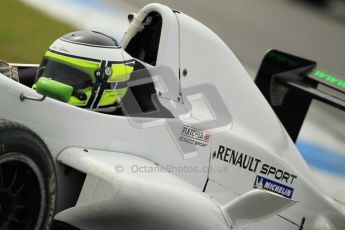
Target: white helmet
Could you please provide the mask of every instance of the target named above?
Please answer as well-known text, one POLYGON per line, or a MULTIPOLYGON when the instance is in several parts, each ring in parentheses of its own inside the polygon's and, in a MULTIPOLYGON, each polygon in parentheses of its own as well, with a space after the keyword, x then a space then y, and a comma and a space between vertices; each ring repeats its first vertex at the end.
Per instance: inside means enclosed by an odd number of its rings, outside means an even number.
POLYGON ((76 106, 97 111, 110 111, 115 109, 120 99, 126 94, 127 90, 126 83, 129 79, 134 67, 134 60, 122 49, 118 45, 115 39, 99 32, 89 31, 77 31, 65 35, 56 40, 49 48, 44 55, 43 59, 39 67, 36 80, 36 86, 40 85, 39 89, 42 91, 46 90, 52 92, 50 96, 59 100, 64 101, 76 106))

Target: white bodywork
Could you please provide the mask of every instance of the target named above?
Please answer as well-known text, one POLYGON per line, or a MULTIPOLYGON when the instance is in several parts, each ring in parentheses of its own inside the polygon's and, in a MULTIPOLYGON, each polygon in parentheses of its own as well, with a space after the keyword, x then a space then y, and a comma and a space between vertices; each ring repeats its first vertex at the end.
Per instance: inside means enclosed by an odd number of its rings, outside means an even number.
POLYGON ((158 119, 121 117, 97 113, 82 109, 48 98, 42 102, 19 100, 19 95, 38 96, 36 91, 0 75, 0 117, 21 123, 30 128, 44 140, 57 164, 59 184, 58 205, 60 211, 54 218, 82 229, 245 229, 345 229, 345 219, 341 204, 330 199, 314 181, 308 167, 276 116, 247 73, 232 52, 212 31, 188 16, 159 4, 150 4, 141 10, 133 20, 121 44, 124 48, 136 33, 142 29, 141 22, 151 11, 161 14, 163 22, 156 67, 156 90, 162 93, 159 100, 174 114, 175 118, 158 119), (63 164, 86 174, 86 178, 76 206, 63 210, 71 183, 63 175, 63 164), (186 126, 198 129, 209 137, 204 146, 181 146, 178 137, 186 126), (275 193, 255 188, 257 177, 291 188, 289 198, 281 196, 281 191, 275 193), (246 167, 243 159, 228 163, 232 151, 249 161, 246 167), (188 74, 181 74, 186 69, 188 74))

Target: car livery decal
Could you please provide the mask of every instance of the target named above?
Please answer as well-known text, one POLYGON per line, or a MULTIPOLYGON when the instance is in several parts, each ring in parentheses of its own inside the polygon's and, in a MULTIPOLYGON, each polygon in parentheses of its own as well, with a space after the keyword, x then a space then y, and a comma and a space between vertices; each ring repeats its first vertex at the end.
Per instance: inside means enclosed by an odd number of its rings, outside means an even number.
POLYGON ((210 137, 210 133, 206 131, 202 130, 192 127, 185 125, 184 125, 180 136, 179 139, 179 141, 194 145, 196 146, 207 147, 209 142, 210 137))
POLYGON ((264 162, 260 159, 254 157, 250 155, 231 148, 219 145, 218 151, 214 151, 212 155, 213 159, 217 159, 249 171, 255 173, 260 173, 260 174, 272 177, 277 180, 281 181, 288 184, 293 184, 297 176, 285 170, 279 169, 279 168, 264 162))
POLYGON ((287 198, 291 198, 293 194, 294 189, 290 187, 279 183, 264 177, 257 175, 255 180, 254 183, 253 188, 262 189, 267 190, 285 197, 287 198))

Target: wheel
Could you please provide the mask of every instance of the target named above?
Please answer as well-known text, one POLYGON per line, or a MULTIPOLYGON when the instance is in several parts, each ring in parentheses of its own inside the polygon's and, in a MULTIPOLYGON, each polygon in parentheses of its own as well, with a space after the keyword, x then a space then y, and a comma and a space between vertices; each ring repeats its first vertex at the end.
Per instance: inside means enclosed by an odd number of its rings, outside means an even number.
POLYGON ((56 202, 56 174, 53 160, 48 149, 42 140, 33 132, 22 125, 5 120, 0 120, 0 230, 49 230, 52 223, 56 202))

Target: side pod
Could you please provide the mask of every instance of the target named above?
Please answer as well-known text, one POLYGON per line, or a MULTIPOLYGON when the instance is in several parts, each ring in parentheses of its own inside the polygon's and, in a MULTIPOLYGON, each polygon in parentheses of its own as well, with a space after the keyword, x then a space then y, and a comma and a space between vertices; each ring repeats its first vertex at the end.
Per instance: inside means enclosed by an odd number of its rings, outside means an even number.
POLYGON ((235 225, 235 227, 240 229, 244 227, 252 225, 259 221, 266 219, 294 205, 297 201, 292 200, 268 191, 256 189, 257 190, 252 190, 238 197, 232 201, 222 207, 222 211, 225 218, 227 222, 230 226, 235 225))

